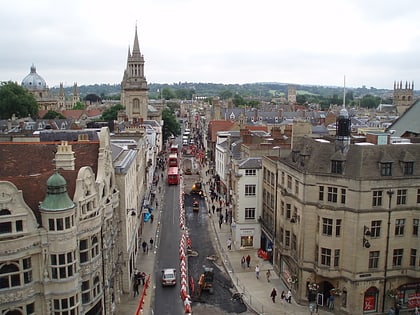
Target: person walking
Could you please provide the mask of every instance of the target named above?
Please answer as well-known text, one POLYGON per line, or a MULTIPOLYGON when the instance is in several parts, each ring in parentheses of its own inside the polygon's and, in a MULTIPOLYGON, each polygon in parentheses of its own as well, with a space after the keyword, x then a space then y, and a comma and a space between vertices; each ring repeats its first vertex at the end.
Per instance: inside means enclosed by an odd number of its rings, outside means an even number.
POLYGON ((212 208, 212 212, 214 215, 215 211, 215 206, 213 203, 212 208))
POLYGON ((259 279, 259 277, 260 269, 258 263, 255 268, 255 270, 256 278, 259 279))
POLYGON ((251 259, 250 255, 247 255, 246 259, 247 267, 250 268, 250 263, 251 259))
POLYGON ((285 301, 286 295, 285 296, 285 292, 284 289, 281 293, 281 302, 285 301))
POLYGON ((292 294, 290 290, 288 290, 288 292, 286 296, 286 301, 289 303, 291 303, 292 294))
POLYGON ((143 252, 146 253, 147 248, 147 244, 144 240, 142 243, 143 252))
POLYGON ((231 238, 230 237, 227 241, 227 246, 228 250, 231 250, 232 242, 231 238))
POLYGON ((153 225, 154 218, 154 216, 152 213, 150 216, 150 221, 153 225))
POLYGON ((277 295, 277 292, 275 288, 273 288, 271 292, 270 296, 273 302, 274 303, 275 303, 275 299, 277 295))
POLYGON ((138 283, 137 279, 134 279, 133 284, 133 298, 137 295, 139 295, 139 289, 138 291, 139 285, 139 281, 138 283))
POLYGON ((266 273, 267 282, 269 283, 270 281, 271 273, 269 269, 268 269, 266 273))
POLYGON ((245 263, 246 261, 244 256, 242 256, 241 261, 241 267, 244 268, 245 268, 245 263))
POLYGON ((153 245, 154 241, 153 238, 150 238, 149 244, 150 242, 150 248, 153 249, 153 245))

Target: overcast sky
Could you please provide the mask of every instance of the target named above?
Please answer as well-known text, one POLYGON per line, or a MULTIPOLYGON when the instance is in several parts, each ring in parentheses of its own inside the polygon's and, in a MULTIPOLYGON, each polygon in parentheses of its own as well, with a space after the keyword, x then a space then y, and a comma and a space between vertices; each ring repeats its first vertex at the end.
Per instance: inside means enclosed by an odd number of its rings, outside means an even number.
POLYGON ((62 82, 67 86, 75 82, 79 85, 101 83, 120 84, 126 64, 128 48, 133 46, 134 34, 137 25, 141 52, 144 56, 146 78, 149 83, 175 83, 179 82, 230 83, 279 82, 286 83, 342 86, 345 75, 347 87, 370 87, 392 89, 394 81, 414 81, 416 90, 420 82, 420 0, 385 1, 381 0, 200 0, 121 0, 117 1, 89 0, 56 1, 50 0, 21 0, 19 1, 2 1, 0 12, 0 81, 21 81, 29 72, 33 63, 39 73, 51 88, 62 82))

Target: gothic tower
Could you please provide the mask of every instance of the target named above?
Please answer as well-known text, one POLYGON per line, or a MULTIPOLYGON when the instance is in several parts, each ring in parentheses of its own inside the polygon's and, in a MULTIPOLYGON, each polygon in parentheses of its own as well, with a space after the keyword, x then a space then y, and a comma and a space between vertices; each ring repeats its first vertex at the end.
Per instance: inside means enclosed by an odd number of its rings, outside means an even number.
POLYGON ((289 104, 295 104, 296 102, 296 95, 297 97, 296 86, 294 85, 288 85, 288 91, 287 95, 289 104))
POLYGON ((393 103, 395 106, 399 115, 403 114, 406 110, 407 108, 413 104, 414 88, 414 82, 410 83, 406 81, 405 84, 405 88, 403 85, 402 81, 398 82, 394 82, 393 101, 393 103))
POLYGON ((144 58, 140 51, 137 32, 137 25, 135 31, 135 35, 133 48, 131 53, 129 47, 128 53, 127 64, 121 85, 122 86, 121 99, 121 104, 125 107, 126 115, 129 120, 136 119, 140 119, 147 120, 148 102, 148 88, 146 78, 144 72, 144 58))

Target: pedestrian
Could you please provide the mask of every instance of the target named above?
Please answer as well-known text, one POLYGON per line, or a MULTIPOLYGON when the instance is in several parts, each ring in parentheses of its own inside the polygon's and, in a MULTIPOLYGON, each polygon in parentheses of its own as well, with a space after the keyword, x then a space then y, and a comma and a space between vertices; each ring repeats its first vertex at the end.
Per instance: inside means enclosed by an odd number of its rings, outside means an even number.
POLYGON ((212 212, 214 215, 215 211, 215 206, 213 203, 212 208, 212 212))
POLYGON ((388 315, 395 315, 395 311, 393 307, 391 307, 388 312, 388 315))
POLYGON ((153 238, 150 238, 149 244, 150 242, 150 248, 152 249, 153 248, 153 244, 154 242, 153 238))
POLYGON ((141 280, 143 287, 145 284, 146 273, 145 272, 141 272, 140 275, 140 280, 141 280))
POLYGON ((270 296, 272 299, 273 303, 275 303, 275 299, 277 295, 277 292, 275 288, 273 288, 273 290, 271 292, 270 296))
POLYGON ((259 279, 259 277, 260 269, 258 263, 255 268, 255 270, 256 278, 259 279))
POLYGON ((285 296, 285 292, 284 289, 281 293, 281 302, 285 301, 286 295, 285 296))
POLYGON ((150 218, 151 223, 153 223, 154 219, 154 215, 152 214, 151 213, 150 218))
POLYGON ((417 305, 414 310, 414 315, 420 315, 419 307, 417 305))
POLYGON ((242 268, 245 268, 245 263, 246 261, 244 256, 242 256, 241 260, 241 264, 242 268))
POLYGON ((399 303, 397 303, 395 307, 395 315, 400 315, 400 311, 401 307, 399 303))
POLYGON ((288 290, 288 292, 286 296, 286 301, 289 303, 291 303, 292 294, 290 290, 288 290))
POLYGON ((328 300, 328 308, 331 310, 335 309, 334 308, 334 296, 331 294, 328 300))
POLYGON ((133 282, 133 297, 134 297, 139 294, 139 289, 138 291, 139 285, 139 284, 137 280, 135 279, 133 282))
POLYGON ((227 246, 228 250, 231 250, 232 241, 230 237, 227 241, 227 246))
POLYGON ((247 267, 250 268, 250 263, 251 259, 250 255, 247 255, 246 259, 247 267))
POLYGON ((158 200, 156 200, 156 210, 158 207, 158 200))
POLYGON ((220 230, 223 222, 223 220, 221 219, 219 219, 219 226, 220 230))
POLYGON ((146 242, 144 240, 142 244, 143 252, 146 253, 147 247, 148 246, 146 242))
POLYGON ((266 275, 267 281, 269 284, 270 280, 271 274, 270 270, 267 270, 266 275))

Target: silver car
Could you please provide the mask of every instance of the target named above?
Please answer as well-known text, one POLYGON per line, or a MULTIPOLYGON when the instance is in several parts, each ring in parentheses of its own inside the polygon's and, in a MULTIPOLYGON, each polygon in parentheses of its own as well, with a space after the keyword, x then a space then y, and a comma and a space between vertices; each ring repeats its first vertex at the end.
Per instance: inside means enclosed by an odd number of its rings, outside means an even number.
POLYGON ((176 284, 176 270, 172 268, 166 268, 162 270, 162 286, 175 286, 176 284))

